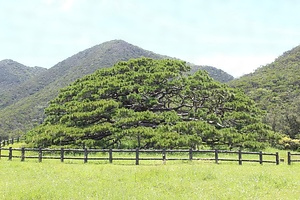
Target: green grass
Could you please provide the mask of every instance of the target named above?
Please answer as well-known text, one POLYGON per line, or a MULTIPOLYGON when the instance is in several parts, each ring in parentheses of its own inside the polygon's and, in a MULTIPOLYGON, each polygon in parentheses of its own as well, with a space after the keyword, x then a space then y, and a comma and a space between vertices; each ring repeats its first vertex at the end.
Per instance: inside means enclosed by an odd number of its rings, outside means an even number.
POLYGON ((222 163, 218 165, 213 163, 201 162, 196 161, 190 162, 183 162, 179 161, 169 162, 164 166, 161 162, 154 164, 145 164, 140 166, 121 164, 97 164, 97 162, 84 164, 69 161, 65 164, 58 161, 46 160, 41 163, 34 161, 29 161, 21 162, 18 160, 8 161, 5 159, 0 159, 0 199, 102 199, 202 199, 299 199, 300 193, 300 164, 296 163, 290 166, 283 164, 277 166, 273 164, 260 165, 256 163, 246 163, 241 166, 235 163, 222 163))
MULTIPOLYGON (((168 161, 164 166, 161 161, 140 161, 140 166, 135 166, 135 161, 114 161, 112 165, 107 161, 90 161, 86 164, 83 164, 83 160, 65 160, 64 164, 57 160, 44 160, 39 164, 37 159, 25 159, 25 162, 20 162, 20 158, 13 158, 13 161, 7 161, 7 157, 0 160, 0 199, 121 199, 273 199, 299 199, 300 193, 299 189, 300 183, 300 163, 294 163, 290 166, 287 165, 286 161, 278 166, 274 164, 243 163, 240 167, 237 162, 222 162, 218 165, 211 161, 168 161)), ((134 153, 125 153, 120 154, 116 153, 116 157, 135 157, 134 153)), ((188 157, 187 154, 176 153, 167 155, 168 158, 173 157, 188 157)), ((140 157, 161 157, 161 154, 156 155, 145 153, 140 157)), ((279 151, 280 158, 286 159, 287 151, 279 151)), ((247 159, 256 158, 257 160, 257 155, 245 155, 247 159)), ((107 156, 107 154, 90 154, 91 157, 96 156, 107 156)), ((268 149, 263 152, 275 152, 279 150, 274 149, 268 149)), ((222 157, 229 157, 233 155, 224 154, 222 157)), ((237 154, 232 157, 236 158, 237 154)), ((272 156, 271 160, 275 160, 272 156)), ((4 151, 1 153, 8 153, 4 151)))

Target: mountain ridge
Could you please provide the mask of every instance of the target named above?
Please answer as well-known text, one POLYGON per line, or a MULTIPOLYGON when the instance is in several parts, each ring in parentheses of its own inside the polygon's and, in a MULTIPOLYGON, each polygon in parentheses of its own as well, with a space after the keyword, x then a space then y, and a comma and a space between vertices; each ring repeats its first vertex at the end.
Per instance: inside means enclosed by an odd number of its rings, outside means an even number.
POLYGON ((47 70, 46 68, 38 67, 29 67, 10 59, 0 60, 0 90, 9 85, 18 85, 33 77, 34 76, 38 75, 42 72, 47 70))
POLYGON ((6 59, 1 61, 0 62, 0 109, 8 105, 10 101, 13 101, 14 97, 14 89, 20 86, 26 82, 27 81, 34 78, 34 77, 38 76, 48 69, 40 67, 29 67, 10 59, 6 59), (7 95, 7 94, 11 94, 12 95, 7 95))
POLYGON ((60 88, 66 87, 68 85, 79 78, 92 73, 101 68, 114 66, 113 65, 120 61, 126 61, 133 58, 148 57, 155 59, 161 59, 166 58, 175 59, 170 57, 157 54, 128 43, 122 40, 112 40, 92 47, 79 52, 65 59, 43 72, 39 75, 27 80, 22 84, 16 87, 8 93, 4 94, 5 98, 0 99, 0 134, 5 132, 12 134, 19 132, 25 131, 42 122, 43 118, 43 110, 47 105, 48 101, 54 98, 58 93, 60 88))

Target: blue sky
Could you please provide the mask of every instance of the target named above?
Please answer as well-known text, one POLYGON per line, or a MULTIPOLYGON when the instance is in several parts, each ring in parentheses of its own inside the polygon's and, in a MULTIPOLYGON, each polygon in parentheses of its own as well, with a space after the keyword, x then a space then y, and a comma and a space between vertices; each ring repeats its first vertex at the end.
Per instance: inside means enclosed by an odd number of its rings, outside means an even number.
POLYGON ((222 69, 236 77, 253 71, 257 68, 271 62, 284 52, 300 44, 300 1, 296 0, 150 0, 31 0, 24 1, 20 0, 0 0, 0 60, 7 59, 12 59, 28 66, 40 66, 49 68, 66 58, 85 49, 104 42, 115 39, 121 39, 145 49, 161 54, 179 58, 196 64, 213 66, 222 69))

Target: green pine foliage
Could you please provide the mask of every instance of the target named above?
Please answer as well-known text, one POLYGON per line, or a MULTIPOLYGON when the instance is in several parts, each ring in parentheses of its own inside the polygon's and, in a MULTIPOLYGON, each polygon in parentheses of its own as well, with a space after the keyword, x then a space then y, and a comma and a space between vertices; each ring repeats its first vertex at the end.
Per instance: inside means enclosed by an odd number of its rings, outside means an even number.
POLYGON ((51 101, 45 112, 46 118, 43 124, 30 131, 26 136, 27 142, 34 146, 39 146, 43 147, 54 146, 113 148, 184 148, 188 147, 200 148, 204 145, 213 148, 248 148, 255 149, 262 148, 278 139, 268 126, 262 123, 263 113, 256 106, 254 102, 242 92, 215 81, 204 71, 199 71, 191 75, 186 75, 190 68, 185 62, 174 60, 155 60, 147 58, 141 58, 118 63, 110 68, 101 69, 76 81, 62 90, 56 98, 51 101))

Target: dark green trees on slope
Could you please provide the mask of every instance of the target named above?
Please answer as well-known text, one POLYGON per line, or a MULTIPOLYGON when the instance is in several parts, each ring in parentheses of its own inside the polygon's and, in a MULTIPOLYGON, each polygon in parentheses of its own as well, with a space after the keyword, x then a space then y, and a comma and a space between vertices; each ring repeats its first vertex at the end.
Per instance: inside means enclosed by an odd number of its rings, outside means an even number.
POLYGON ((43 124, 30 131, 27 135, 27 142, 35 146, 80 146, 105 148, 109 147, 120 148, 131 148, 135 147, 146 148, 165 148, 191 147, 196 148, 203 144, 213 147, 237 147, 260 148, 274 139, 274 134, 267 126, 261 123, 262 113, 255 105, 253 101, 242 93, 223 84, 214 81, 203 71, 199 71, 192 75, 185 75, 190 69, 184 62, 172 60, 155 60, 143 58, 141 59, 134 59, 127 62, 120 62, 111 68, 99 70, 92 74, 78 80, 69 86, 61 90, 60 94, 52 101, 46 111, 47 117, 43 124))
POLYGON ((231 82, 230 85, 244 90, 246 94, 250 96, 258 105, 261 109, 265 110, 267 114, 264 121, 271 126, 274 131, 283 133, 288 135, 292 138, 300 138, 300 64, 300 46, 298 46, 293 49, 284 53, 283 55, 279 57, 272 63, 256 70, 254 73, 244 76, 231 82))

